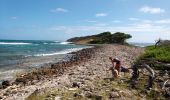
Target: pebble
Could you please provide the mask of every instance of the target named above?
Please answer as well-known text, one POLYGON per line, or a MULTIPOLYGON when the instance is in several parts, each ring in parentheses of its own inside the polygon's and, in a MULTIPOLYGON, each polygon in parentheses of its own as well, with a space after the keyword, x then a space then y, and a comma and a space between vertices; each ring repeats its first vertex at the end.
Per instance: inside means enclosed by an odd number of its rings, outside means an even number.
POLYGON ((109 98, 116 98, 120 97, 119 93, 117 92, 112 91, 110 94, 109 98))
POLYGON ((61 97, 60 96, 56 96, 54 100, 61 100, 61 97))

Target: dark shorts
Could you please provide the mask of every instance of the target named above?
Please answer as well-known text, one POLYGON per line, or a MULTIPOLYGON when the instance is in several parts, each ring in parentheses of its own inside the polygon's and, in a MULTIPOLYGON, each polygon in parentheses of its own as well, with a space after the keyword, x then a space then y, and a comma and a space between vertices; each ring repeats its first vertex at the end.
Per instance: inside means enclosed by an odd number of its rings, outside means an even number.
POLYGON ((121 66, 121 72, 129 72, 129 69, 121 66))

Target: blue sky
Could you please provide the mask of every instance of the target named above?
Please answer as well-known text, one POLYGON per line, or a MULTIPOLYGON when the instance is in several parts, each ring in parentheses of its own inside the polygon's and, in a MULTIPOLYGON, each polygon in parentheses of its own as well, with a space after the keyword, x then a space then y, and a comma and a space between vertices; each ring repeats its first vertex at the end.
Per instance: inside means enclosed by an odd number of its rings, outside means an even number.
POLYGON ((169 3, 170 5, 170 0, 0 0, 0 39, 18 39, 41 40, 61 40, 63 41, 69 38, 77 36, 82 36, 95 34, 100 33, 105 31, 116 32, 124 32, 132 35, 133 38, 129 41, 136 42, 154 42, 157 38, 166 39, 170 39, 170 8, 169 3))

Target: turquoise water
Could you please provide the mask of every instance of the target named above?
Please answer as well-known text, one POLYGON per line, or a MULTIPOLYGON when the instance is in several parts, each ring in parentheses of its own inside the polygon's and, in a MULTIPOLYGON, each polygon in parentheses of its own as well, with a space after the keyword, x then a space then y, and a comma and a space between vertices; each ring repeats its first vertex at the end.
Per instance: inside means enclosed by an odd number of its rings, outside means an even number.
POLYGON ((0 40, 0 80, 5 79, 9 79, 13 78, 13 74, 17 73, 20 71, 27 70, 25 69, 30 69, 41 66, 44 64, 59 62, 57 61, 62 60, 66 57, 66 54, 71 52, 80 50, 87 47, 87 46, 78 45, 70 44, 66 42, 53 41, 37 40, 0 40))

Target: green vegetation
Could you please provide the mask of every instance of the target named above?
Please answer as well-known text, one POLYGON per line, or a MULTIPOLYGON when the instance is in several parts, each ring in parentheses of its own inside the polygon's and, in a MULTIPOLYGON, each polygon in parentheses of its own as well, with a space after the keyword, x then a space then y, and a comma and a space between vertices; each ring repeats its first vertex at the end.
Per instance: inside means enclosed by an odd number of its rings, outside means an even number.
POLYGON ((162 45, 160 46, 159 46, 155 48, 155 46, 150 46, 146 48, 146 53, 144 55, 145 58, 153 58, 153 59, 158 61, 167 63, 170 62, 170 44, 169 46, 167 45, 162 45))
POLYGON ((144 61, 147 62, 150 66, 156 68, 154 69, 163 70, 169 70, 169 68, 167 64, 170 63, 170 44, 165 44, 163 41, 162 43, 155 47, 156 46, 150 46, 146 47, 144 55, 139 59, 148 59, 146 60, 144 61))
POLYGON ((84 40, 88 40, 87 43, 94 44, 98 44, 111 43, 126 44, 126 40, 132 37, 130 34, 126 34, 121 32, 117 32, 113 34, 110 32, 105 32, 95 35, 88 36, 82 37, 78 37, 72 38, 66 41, 72 42, 76 42, 84 40))

